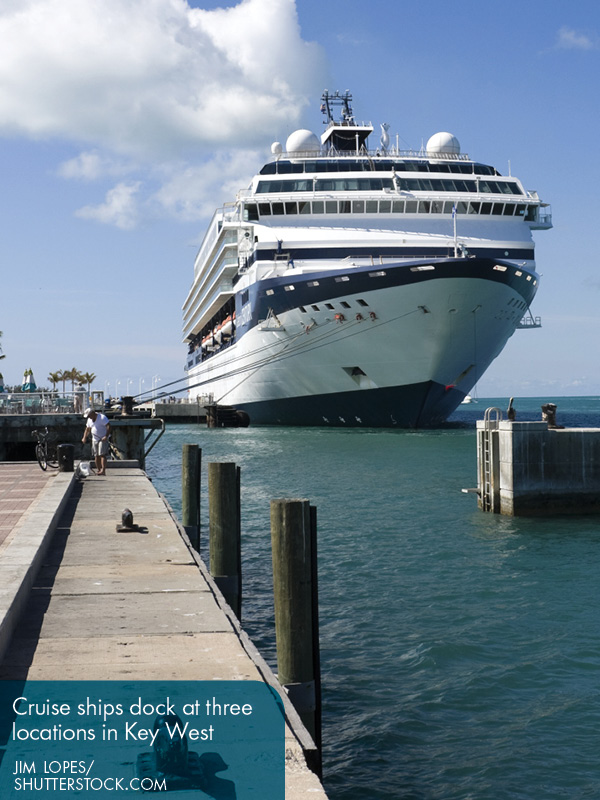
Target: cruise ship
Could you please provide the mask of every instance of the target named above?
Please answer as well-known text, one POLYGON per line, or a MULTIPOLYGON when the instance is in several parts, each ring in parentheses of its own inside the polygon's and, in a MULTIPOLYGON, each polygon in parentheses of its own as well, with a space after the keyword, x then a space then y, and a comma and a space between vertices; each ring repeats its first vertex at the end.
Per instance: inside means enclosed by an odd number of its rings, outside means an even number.
POLYGON ((532 230, 552 228, 550 207, 518 180, 464 154, 456 137, 446 132, 434 134, 420 151, 399 150, 384 122, 373 150, 368 145, 375 126, 355 120, 350 93, 325 92, 321 102, 326 124, 321 136, 304 129, 293 132, 284 144, 273 142, 270 159, 235 200, 216 210, 195 260, 193 282, 183 308, 183 331, 188 350, 186 366, 189 398, 210 396, 212 402, 245 412, 252 424, 331 426, 421 427, 439 425, 462 402, 517 328, 540 325, 529 309, 538 286, 532 230))

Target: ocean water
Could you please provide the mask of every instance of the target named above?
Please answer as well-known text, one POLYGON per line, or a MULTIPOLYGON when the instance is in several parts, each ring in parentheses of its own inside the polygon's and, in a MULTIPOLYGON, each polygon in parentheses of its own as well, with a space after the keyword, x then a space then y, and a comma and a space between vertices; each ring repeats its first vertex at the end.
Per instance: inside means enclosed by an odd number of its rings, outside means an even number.
MULTIPOLYGON (((244 592, 243 624, 269 663, 275 668, 270 549, 269 502, 276 497, 307 497, 318 509, 320 628, 323 689, 324 784, 331 800, 409 799, 414 800, 542 800, 600 798, 600 517, 515 519, 480 513, 474 496, 460 491, 476 485, 475 422, 489 406, 508 407, 507 397, 462 406, 444 428, 429 431, 263 428, 209 430, 198 426, 170 426, 150 457, 147 470, 176 511, 180 510, 181 446, 190 441, 202 446, 204 490, 207 461, 234 461, 241 467, 244 592)), ((600 398, 516 398, 517 419, 540 419, 540 405, 549 400, 558 404, 558 424, 600 427, 600 398)), ((203 502, 203 522, 207 550, 207 507, 203 502)))

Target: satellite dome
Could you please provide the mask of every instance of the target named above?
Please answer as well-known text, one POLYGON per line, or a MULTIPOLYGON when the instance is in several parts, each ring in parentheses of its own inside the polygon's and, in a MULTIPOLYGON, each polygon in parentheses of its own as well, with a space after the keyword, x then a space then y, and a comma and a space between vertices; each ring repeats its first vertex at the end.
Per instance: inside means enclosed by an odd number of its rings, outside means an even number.
POLYGON ((283 152, 283 148, 280 142, 277 141, 272 143, 271 148, 271 152, 273 155, 277 155, 282 153, 283 152))
POLYGON ((426 150, 431 153, 459 155, 460 153, 460 144, 457 138, 452 134, 448 132, 439 132, 435 134, 428 140, 426 150))
POLYGON ((286 144, 286 152, 291 153, 309 152, 320 153, 320 142, 316 135, 310 131, 305 129, 300 129, 292 133, 288 138, 286 144))

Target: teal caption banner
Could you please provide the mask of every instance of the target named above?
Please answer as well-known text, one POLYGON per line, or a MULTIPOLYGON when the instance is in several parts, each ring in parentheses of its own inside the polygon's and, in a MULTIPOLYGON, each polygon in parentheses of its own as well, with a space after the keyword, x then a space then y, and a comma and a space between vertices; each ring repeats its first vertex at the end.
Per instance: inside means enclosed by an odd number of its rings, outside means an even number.
POLYGON ((220 800, 284 800, 284 719, 281 699, 272 688, 259 681, 130 681, 0 681, 0 797, 4 800, 45 800, 53 798, 85 800, 117 800, 145 793, 171 800, 179 796, 220 800))

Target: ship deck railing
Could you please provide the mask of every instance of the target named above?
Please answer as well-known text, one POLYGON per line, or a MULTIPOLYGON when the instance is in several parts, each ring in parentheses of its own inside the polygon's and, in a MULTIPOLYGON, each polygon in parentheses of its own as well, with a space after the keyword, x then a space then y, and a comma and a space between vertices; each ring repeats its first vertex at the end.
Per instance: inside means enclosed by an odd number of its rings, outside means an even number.
POLYGON ((528 314, 521 319, 517 325, 517 329, 529 329, 540 328, 542 327, 541 316, 535 316, 528 314))
POLYGON ((525 194, 512 194, 483 192, 451 191, 444 192, 437 190, 396 190, 388 188, 374 190, 370 189, 354 190, 322 190, 314 188, 310 190, 289 192, 277 191, 273 192, 255 193, 251 190, 242 190, 238 192, 238 197, 243 200, 251 198, 257 202, 290 201, 308 199, 339 199, 343 200, 388 199, 443 200, 467 201, 475 198, 479 201, 500 202, 514 202, 518 199, 531 205, 549 206, 545 203, 541 204, 540 198, 529 192, 525 194))
POLYGON ((202 266, 206 260, 208 254, 213 248, 221 232, 223 223, 235 222, 239 221, 239 205, 235 202, 225 204, 215 211, 199 249, 195 261, 196 269, 202 266))
POLYGON ((332 128, 342 127, 361 128, 369 128, 373 129, 373 125, 371 121, 367 122, 363 121, 361 122, 357 122, 354 117, 348 119, 336 120, 330 120, 327 125, 326 132, 332 128))
POLYGON ((317 152, 313 150, 284 152, 278 154, 273 160, 302 160, 307 159, 312 160, 336 158, 342 159, 347 158, 354 159, 361 157, 376 159, 397 158, 426 159, 460 161, 472 161, 467 153, 441 153, 411 149, 403 150, 393 146, 386 149, 381 147, 374 150, 368 149, 363 146, 356 150, 341 151, 332 146, 323 152, 317 152))

